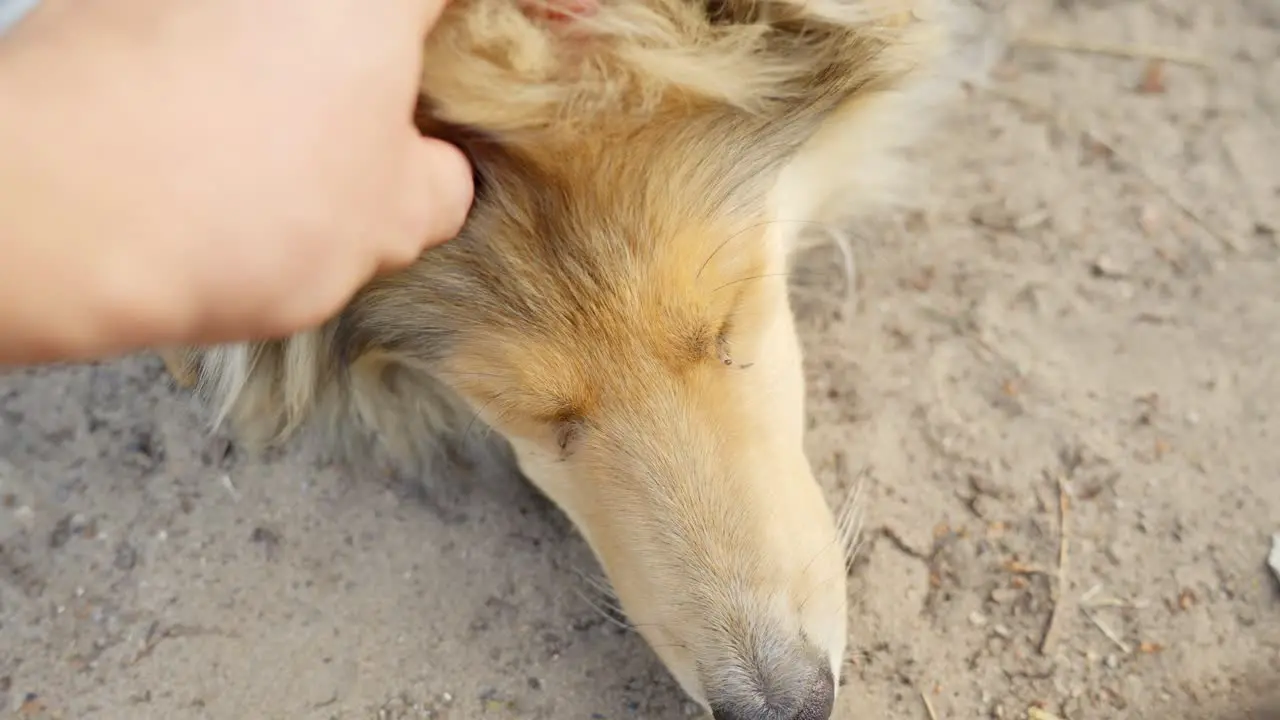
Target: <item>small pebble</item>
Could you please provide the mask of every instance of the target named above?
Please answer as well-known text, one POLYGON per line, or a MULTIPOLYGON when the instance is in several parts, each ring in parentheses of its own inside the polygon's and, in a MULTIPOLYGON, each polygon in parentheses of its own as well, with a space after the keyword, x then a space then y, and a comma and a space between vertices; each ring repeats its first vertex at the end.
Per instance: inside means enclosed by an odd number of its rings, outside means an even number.
POLYGON ((128 542, 123 542, 117 547, 113 565, 116 569, 124 571, 132 570, 136 566, 138 557, 137 552, 128 542))
POLYGON ((1162 223, 1162 218, 1158 210, 1153 205, 1146 205, 1141 208, 1138 217, 1138 223, 1142 231, 1149 236, 1156 234, 1161 229, 1162 223))
POLYGON ((1006 604, 1017 599, 1019 592, 1011 588, 996 588, 991 592, 990 596, 993 601, 1002 604, 1006 604))
POLYGON ((1280 581, 1280 532, 1272 535, 1272 546, 1268 558, 1268 565, 1278 581, 1280 581))
POLYGON ((1123 277, 1127 274, 1127 270, 1121 265, 1109 256, 1103 254, 1095 260, 1091 267, 1091 271, 1096 277, 1113 279, 1123 277))

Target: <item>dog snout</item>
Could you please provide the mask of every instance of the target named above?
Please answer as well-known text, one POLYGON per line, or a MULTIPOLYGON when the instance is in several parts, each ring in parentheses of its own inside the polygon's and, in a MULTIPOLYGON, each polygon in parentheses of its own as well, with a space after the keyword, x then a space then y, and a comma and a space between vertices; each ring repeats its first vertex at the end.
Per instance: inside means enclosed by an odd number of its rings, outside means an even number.
POLYGON ((835 682, 832 671, 827 661, 814 660, 805 663, 800 667, 779 668, 771 674, 762 673, 748 682, 718 689, 709 699, 714 720, 829 720, 833 709, 835 694, 835 682))

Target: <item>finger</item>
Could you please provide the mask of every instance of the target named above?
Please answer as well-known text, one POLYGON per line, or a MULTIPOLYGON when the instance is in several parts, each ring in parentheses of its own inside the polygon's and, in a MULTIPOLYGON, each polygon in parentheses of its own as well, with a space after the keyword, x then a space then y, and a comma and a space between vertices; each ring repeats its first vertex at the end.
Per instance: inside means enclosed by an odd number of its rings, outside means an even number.
POLYGON ((464 154, 453 145, 434 138, 423 138, 415 134, 408 156, 401 205, 405 229, 399 246, 393 249, 383 266, 401 267, 413 261, 423 252, 455 237, 461 229, 471 208, 474 191, 472 168, 464 154))

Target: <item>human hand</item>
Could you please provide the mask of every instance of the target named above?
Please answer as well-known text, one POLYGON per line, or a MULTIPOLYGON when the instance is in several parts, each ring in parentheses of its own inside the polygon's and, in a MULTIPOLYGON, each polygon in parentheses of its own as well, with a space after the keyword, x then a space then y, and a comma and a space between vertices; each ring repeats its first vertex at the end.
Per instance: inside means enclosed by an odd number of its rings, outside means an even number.
POLYGON ((114 316, 114 330, 86 344, 110 353, 149 344, 204 343, 277 336, 319 324, 337 312, 373 274, 406 266, 427 248, 457 234, 472 201, 471 168, 456 147, 418 135, 411 120, 418 91, 422 40, 441 12, 444 0, 213 0, 106 2, 46 0, 0 44, 0 113, 39 112, 39 117, 3 130, 27 149, 18 157, 16 187, 3 187, 27 218, 5 242, 24 244, 12 259, 36 285, 80 288, 114 316))

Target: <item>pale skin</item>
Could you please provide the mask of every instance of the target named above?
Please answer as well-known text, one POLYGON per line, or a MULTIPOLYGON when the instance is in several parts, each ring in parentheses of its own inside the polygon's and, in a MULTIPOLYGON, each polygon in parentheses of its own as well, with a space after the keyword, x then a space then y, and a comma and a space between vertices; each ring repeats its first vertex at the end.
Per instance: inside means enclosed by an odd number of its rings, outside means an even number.
POLYGON ((157 346, 202 344, 283 336, 321 323, 336 313, 375 274, 395 271, 458 232, 472 202, 471 168, 456 147, 419 135, 411 120, 419 83, 422 42, 446 0, 187 0, 178 4, 169 0, 46 0, 0 41, 0 366, 103 358, 157 346))

